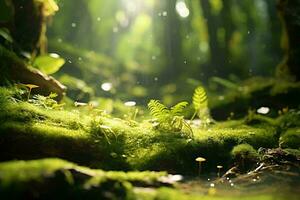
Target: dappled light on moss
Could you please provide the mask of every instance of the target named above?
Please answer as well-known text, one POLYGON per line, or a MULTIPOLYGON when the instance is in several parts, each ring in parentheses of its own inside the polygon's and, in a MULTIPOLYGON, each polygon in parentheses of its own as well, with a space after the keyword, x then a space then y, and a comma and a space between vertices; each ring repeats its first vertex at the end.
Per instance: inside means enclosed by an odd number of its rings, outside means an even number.
POLYGON ((150 200, 193 199, 221 200, 232 199, 266 200, 277 199, 298 199, 300 180, 300 95, 300 46, 298 36, 300 32, 300 2, 291 0, 263 1, 203 0, 199 1, 187 0, 162 1, 156 0, 79 0, 75 1, 67 0, 0 0, 0 199, 146 199, 150 200))

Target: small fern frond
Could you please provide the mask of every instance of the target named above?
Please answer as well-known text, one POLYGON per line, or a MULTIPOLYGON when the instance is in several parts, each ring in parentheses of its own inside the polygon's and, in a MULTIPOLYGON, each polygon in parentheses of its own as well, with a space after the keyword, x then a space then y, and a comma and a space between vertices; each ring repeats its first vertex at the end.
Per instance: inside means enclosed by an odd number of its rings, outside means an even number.
POLYGON ((179 116, 183 114, 184 109, 187 107, 188 103, 189 102, 184 101, 183 102, 179 102, 179 103, 172 107, 171 108, 171 114, 175 116, 179 116))
POLYGON ((150 100, 149 104, 148 102, 148 107, 150 111, 151 116, 156 117, 154 118, 160 119, 165 118, 169 113, 170 112, 166 106, 161 103, 159 102, 161 101, 155 100, 150 100))
POLYGON ((195 110, 198 111, 201 109, 209 107, 208 106, 208 102, 206 92, 204 88, 200 86, 196 88, 194 92, 193 99, 193 105, 195 110))

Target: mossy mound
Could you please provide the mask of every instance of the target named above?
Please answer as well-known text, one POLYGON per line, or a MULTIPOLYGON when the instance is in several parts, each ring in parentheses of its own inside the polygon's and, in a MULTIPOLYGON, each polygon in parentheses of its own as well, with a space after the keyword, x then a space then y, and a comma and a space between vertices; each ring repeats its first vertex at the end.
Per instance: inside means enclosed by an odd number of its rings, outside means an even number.
POLYGON ((278 146, 278 130, 282 123, 275 120, 275 124, 263 122, 251 125, 247 125, 244 120, 220 122, 205 128, 193 127, 194 139, 189 139, 178 133, 162 132, 154 128, 149 120, 138 123, 134 121, 124 120, 106 115, 96 110, 90 110, 84 113, 77 110, 72 111, 47 109, 22 101, 15 101, 13 91, 1 87, 0 94, 0 125, 0 153, 2 161, 17 159, 33 159, 49 157, 59 157, 82 165, 109 170, 158 170, 186 174, 197 174, 197 168, 196 157, 205 157, 207 161, 203 166, 203 171, 215 171, 216 165, 223 165, 225 168, 232 164, 230 152, 235 145, 246 143, 251 144, 256 150, 260 147, 272 148, 278 146))
POLYGON ((274 117, 277 113, 277 111, 287 107, 297 109, 299 106, 300 96, 298 95, 300 90, 300 82, 292 82, 287 80, 271 77, 263 77, 255 76, 244 81, 238 84, 234 84, 234 87, 227 88, 225 87, 223 94, 218 91, 216 94, 212 94, 210 100, 211 113, 215 119, 222 120, 229 118, 239 118, 245 116, 250 108, 257 109, 263 106, 266 106, 270 108, 270 115, 274 117))
POLYGON ((274 184, 270 187, 241 189, 241 186, 237 187, 227 187, 228 183, 218 184, 214 187, 209 186, 209 182, 205 183, 200 180, 194 180, 197 182, 185 183, 174 183, 166 182, 169 176, 164 172, 153 172, 149 171, 139 172, 117 172, 97 170, 79 166, 61 159, 51 158, 46 159, 25 161, 13 161, 5 162, 0 164, 0 198, 3 199, 133 199, 139 199, 152 200, 163 199, 167 200, 176 199, 205 199, 209 200, 228 199, 245 199, 254 200, 259 199, 264 200, 279 199, 297 199, 297 195, 293 195, 287 192, 281 184, 280 188, 274 184))
POLYGON ((96 197, 100 199, 133 199, 133 186, 156 187, 164 184, 160 180, 160 178, 167 174, 163 172, 131 172, 127 173, 121 172, 106 172, 99 170, 94 170, 76 165, 72 163, 59 159, 52 159, 47 159, 28 161, 13 161, 0 164, 0 197, 6 199, 19 199, 23 198, 28 199, 73 199, 94 198, 96 197))
POLYGON ((280 138, 280 146, 283 148, 287 148, 300 149, 300 128, 293 128, 289 129, 285 132, 284 132, 280 138))

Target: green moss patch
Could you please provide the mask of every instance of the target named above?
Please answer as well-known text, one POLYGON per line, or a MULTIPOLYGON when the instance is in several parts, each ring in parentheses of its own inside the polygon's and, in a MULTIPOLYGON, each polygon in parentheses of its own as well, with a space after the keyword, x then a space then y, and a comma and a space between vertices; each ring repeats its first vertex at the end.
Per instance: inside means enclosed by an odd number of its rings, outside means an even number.
POLYGON ((48 157, 59 157, 82 165, 109 170, 158 170, 186 174, 197 174, 197 166, 195 158, 200 156, 206 158, 207 162, 203 166, 203 172, 214 171, 217 165, 228 167, 233 163, 230 152, 235 145, 246 143, 252 145, 256 150, 260 147, 270 148, 278 146, 278 130, 284 118, 274 122, 275 124, 263 122, 250 125, 245 124, 245 120, 218 122, 205 128, 192 126, 195 138, 191 139, 183 136, 179 133, 163 132, 156 129, 150 121, 135 122, 112 117, 95 110, 87 110, 83 112, 79 110, 59 110, 47 109, 22 101, 10 100, 14 95, 12 91, 2 88, 0 92, 0 153, 2 161, 14 159, 32 159, 48 157))
POLYGON ((289 148, 296 149, 300 149, 300 128, 290 128, 292 129, 288 129, 285 133, 284 132, 280 138, 279 143, 280 141, 280 146, 283 148, 289 148))
POLYGON ((132 199, 133 195, 133 186, 136 185, 147 187, 156 187, 164 184, 159 180, 167 174, 163 172, 131 172, 127 173, 121 172, 106 172, 99 170, 94 170, 76 165, 72 163, 59 159, 54 159, 47 159, 28 161, 14 161, 2 163, 0 165, 0 192, 1 198, 18 199, 23 198, 34 199, 32 198, 51 199, 70 199, 68 198, 76 199, 96 197, 102 199, 132 199))

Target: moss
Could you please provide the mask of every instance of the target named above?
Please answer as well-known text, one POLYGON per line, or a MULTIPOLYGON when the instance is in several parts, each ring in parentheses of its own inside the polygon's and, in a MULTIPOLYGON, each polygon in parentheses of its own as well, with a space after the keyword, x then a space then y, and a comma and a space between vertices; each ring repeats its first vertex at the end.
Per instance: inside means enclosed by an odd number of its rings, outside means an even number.
POLYGON ((231 154, 234 159, 240 159, 238 158, 247 159, 256 159, 258 158, 258 154, 257 152, 251 145, 247 144, 241 144, 236 146, 232 149, 231 154))
POLYGON ((185 138, 178 133, 166 132, 161 132, 153 128, 149 121, 135 123, 101 114, 97 114, 97 110, 91 110, 84 113, 80 111, 54 110, 49 110, 24 102, 16 103, 10 99, 9 90, 0 89, 0 100, 4 103, 0 103, 0 150, 1 160, 20 159, 31 159, 47 157, 57 157, 66 159, 80 164, 110 170, 162 170, 174 173, 197 174, 197 164, 194 159, 200 156, 208 159, 203 168, 204 172, 214 170, 216 166, 221 164, 225 168, 231 164, 231 157, 230 152, 234 146, 246 142, 256 148, 263 147, 270 148, 278 146, 277 128, 270 124, 246 125, 243 120, 219 122, 206 128, 193 127, 194 136, 193 140, 185 138))
POLYGON ((284 132, 281 136, 279 140, 280 147, 285 148, 299 149, 300 147, 300 128, 290 128, 292 129, 288 129, 285 133, 284 132))
POLYGON ((236 200, 240 199, 251 200, 272 200, 274 199, 283 200, 287 198, 292 199, 297 199, 297 195, 285 194, 279 193, 281 192, 276 191, 275 190, 273 194, 271 191, 267 192, 252 194, 247 193, 246 195, 236 194, 229 194, 228 191, 223 193, 216 189, 212 189, 208 190, 208 194, 206 194, 192 193, 192 194, 165 187, 163 187, 156 190, 144 190, 142 189, 136 190, 137 196, 142 199, 151 200, 155 199, 156 200, 170 200, 174 199, 187 200, 236 200))
POLYGON ((286 107, 293 108, 298 108, 299 104, 299 98, 300 82, 293 82, 286 80, 278 79, 271 77, 253 77, 240 83, 236 90, 232 89, 228 90, 225 90, 223 94, 218 93, 211 96, 210 101, 210 105, 212 116, 216 119, 220 119, 224 120, 230 117, 237 118, 241 118, 245 116, 250 108, 254 108, 256 109, 262 106, 267 106, 271 109, 270 114, 272 116, 276 116, 278 110, 286 107))
POLYGON ((231 154, 235 162, 235 165, 242 171, 246 171, 252 168, 253 165, 259 160, 259 156, 257 152, 251 145, 247 144, 239 144, 232 149, 231 154))
POLYGON ((279 188, 274 185, 270 188, 266 189, 248 188, 246 191, 235 188, 231 188, 229 193, 227 188, 209 188, 201 186, 201 190, 197 192, 193 189, 187 187, 181 188, 180 184, 171 185, 167 185, 160 180, 167 175, 165 172, 153 172, 149 171, 139 172, 117 172, 97 170, 80 166, 64 160, 52 158, 47 159, 24 161, 15 161, 5 162, 0 164, 0 198, 7 199, 71 199, 147 199, 151 200, 158 199, 187 199, 205 199, 209 200, 228 199, 246 199, 253 200, 259 199, 263 200, 274 199, 286 199, 288 194, 289 199, 297 199, 297 195, 293 195, 284 191, 282 184, 279 188))
POLYGON ((161 184, 160 179, 161 177, 167 175, 163 172, 131 172, 127 173, 121 172, 105 172, 101 170, 95 170, 79 166, 75 164, 63 160, 49 158, 51 159, 47 159, 28 161, 13 161, 0 164, 0 190, 1 198, 19 199, 20 198, 37 198, 46 199, 56 198, 67 199, 71 198, 80 199, 84 197, 89 198, 96 197, 102 199, 128 199, 133 197, 133 193, 132 189, 134 185, 142 185, 150 187, 161 184))

